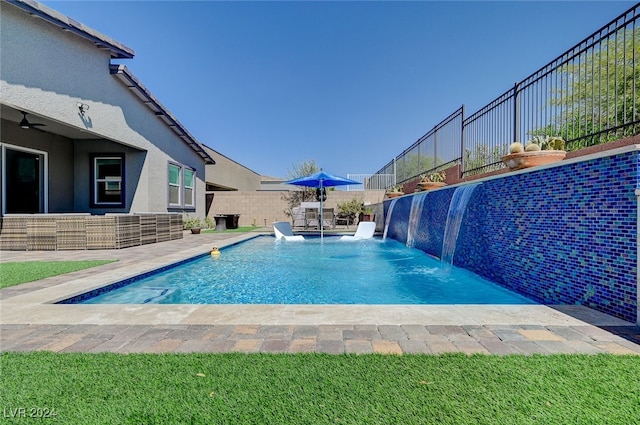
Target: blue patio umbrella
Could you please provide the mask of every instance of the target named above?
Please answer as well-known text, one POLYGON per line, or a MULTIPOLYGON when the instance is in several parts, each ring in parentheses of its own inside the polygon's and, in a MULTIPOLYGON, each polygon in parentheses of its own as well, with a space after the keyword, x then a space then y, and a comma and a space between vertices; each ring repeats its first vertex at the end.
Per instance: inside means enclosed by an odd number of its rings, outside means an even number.
POLYGON ((333 175, 322 171, 306 176, 290 180, 285 182, 287 184, 302 186, 319 189, 320 197, 320 201, 319 218, 321 234, 321 241, 323 238, 323 193, 323 188, 336 186, 349 185, 357 185, 362 183, 347 178, 333 175))

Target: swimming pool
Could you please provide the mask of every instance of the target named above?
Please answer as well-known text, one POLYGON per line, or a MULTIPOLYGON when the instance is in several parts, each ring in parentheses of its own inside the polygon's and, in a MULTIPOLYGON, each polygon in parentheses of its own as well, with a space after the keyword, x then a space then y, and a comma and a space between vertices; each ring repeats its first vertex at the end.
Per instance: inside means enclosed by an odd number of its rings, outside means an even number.
POLYGON ((64 303, 113 304, 403 304, 536 304, 534 302, 463 269, 442 267, 440 261, 419 250, 410 248, 394 240, 371 239, 367 241, 349 242, 339 241, 337 237, 325 237, 324 242, 313 238, 297 243, 275 241, 272 236, 262 236, 222 249, 220 257, 214 258, 207 254, 150 275, 116 283, 61 302, 64 303))

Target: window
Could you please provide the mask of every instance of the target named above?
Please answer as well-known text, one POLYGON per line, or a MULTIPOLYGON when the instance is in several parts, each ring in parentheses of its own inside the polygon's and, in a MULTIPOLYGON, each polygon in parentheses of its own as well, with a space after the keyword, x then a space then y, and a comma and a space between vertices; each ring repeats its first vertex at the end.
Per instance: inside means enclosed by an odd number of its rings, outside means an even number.
POLYGON ((121 208, 125 206, 124 180, 124 154, 95 154, 91 156, 91 174, 92 178, 91 193, 91 207, 106 207, 121 208))
POLYGON ((195 193, 194 189, 195 185, 195 172, 190 169, 184 169, 184 194, 185 206, 195 207, 195 193))
POLYGON ((185 166, 174 163, 169 163, 168 176, 169 204, 169 208, 195 208, 195 170, 185 166))
POLYGON ((182 205, 180 193, 181 183, 181 167, 177 165, 173 164, 169 164, 169 206, 180 206, 182 205))

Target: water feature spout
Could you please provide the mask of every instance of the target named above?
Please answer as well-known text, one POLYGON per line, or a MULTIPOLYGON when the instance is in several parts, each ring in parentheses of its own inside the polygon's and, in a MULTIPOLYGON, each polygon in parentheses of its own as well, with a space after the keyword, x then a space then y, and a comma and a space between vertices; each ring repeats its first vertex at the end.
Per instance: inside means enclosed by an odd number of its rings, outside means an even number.
POLYGON ((413 248, 415 245, 415 237, 417 230, 419 227, 420 218, 421 218, 426 198, 426 193, 422 193, 413 196, 409 218, 407 233, 407 239, 406 246, 413 248))
POLYGON ((442 263, 449 266, 453 265, 453 261, 458 235, 464 214, 466 210, 468 202, 473 192, 480 183, 471 184, 457 187, 450 202, 445 228, 441 258, 442 263))
POLYGON ((383 240, 387 238, 388 229, 394 207, 398 199, 393 199, 390 205, 388 210, 383 233, 383 240))

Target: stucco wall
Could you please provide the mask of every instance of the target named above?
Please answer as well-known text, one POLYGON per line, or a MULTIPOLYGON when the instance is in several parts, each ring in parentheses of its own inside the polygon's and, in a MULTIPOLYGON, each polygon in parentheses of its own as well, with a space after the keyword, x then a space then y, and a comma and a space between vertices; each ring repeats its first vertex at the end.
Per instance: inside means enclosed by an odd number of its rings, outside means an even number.
POLYGON ((74 148, 73 141, 63 137, 38 131, 21 129, 15 123, 0 119, 1 140, 7 147, 18 146, 48 153, 48 163, 57 165, 49 168, 48 197, 48 212, 72 212, 74 208, 74 202, 73 181, 74 177, 73 154, 74 148))
MULTIPOLYGON (((252 226, 255 218, 256 224, 260 226, 270 226, 273 221, 291 221, 290 217, 286 215, 285 211, 288 207, 287 202, 281 198, 287 192, 259 191, 219 191, 214 193, 214 198, 209 217, 219 214, 240 214, 239 226, 252 226)), ((361 199, 365 202, 372 204, 381 203, 384 195, 384 191, 342 191, 336 190, 328 192, 328 198, 324 205, 328 208, 335 208, 337 214, 337 204, 354 198, 361 199)))
POLYGON ((215 160, 215 164, 206 166, 206 181, 211 184, 224 188, 243 191, 255 191, 260 189, 260 175, 216 151, 210 148, 205 147, 206 152, 215 160))
POLYGON ((100 141, 91 140, 87 141, 75 140, 74 160, 76 167, 74 182, 77 194, 74 207, 76 212, 90 212, 95 214, 145 211, 148 200, 147 191, 138 189, 145 180, 140 178, 145 168, 144 163, 147 153, 108 140, 100 141), (89 163, 91 153, 107 154, 112 153, 125 153, 125 179, 124 183, 126 203, 126 208, 90 208, 90 190, 89 186, 91 181, 89 163))
MULTIPOLYGON (((94 137, 103 138, 132 148, 120 148, 121 152, 145 152, 145 163, 140 163, 141 156, 127 157, 125 164, 127 184, 127 190, 131 196, 124 210, 132 212, 168 212, 168 160, 194 168, 196 172, 196 210, 192 213, 205 215, 205 165, 200 156, 189 147, 129 90, 109 72, 110 55, 107 50, 97 48, 90 42, 53 26, 40 19, 36 19, 3 2, 0 17, 1 52, 0 69, 2 102, 16 109, 28 111, 85 132, 91 137, 75 142, 75 153, 61 161, 49 161, 50 178, 59 174, 58 168, 72 158, 75 162, 74 174, 76 183, 89 171, 89 152, 118 151, 112 143, 87 140, 94 137), (89 105, 89 109, 83 116, 78 112, 77 101, 89 105)), ((102 212, 90 210, 84 199, 88 199, 88 184, 75 184, 73 206, 79 211, 102 212)), ((28 139, 20 137, 14 144, 28 143, 28 139)), ((55 142, 50 153, 63 144, 55 142)))
MULTIPOLYGON (((107 94, 106 86, 112 78, 108 71, 110 56, 108 51, 98 49, 90 43, 51 25, 40 19, 35 19, 11 6, 3 3, 1 18, 2 61, 0 67, 3 101, 80 128, 86 128, 76 106, 75 101, 104 98, 107 94)), ((99 120, 90 122, 89 129, 99 131, 102 124, 99 120)), ((90 105, 92 114, 109 105, 90 105)))

